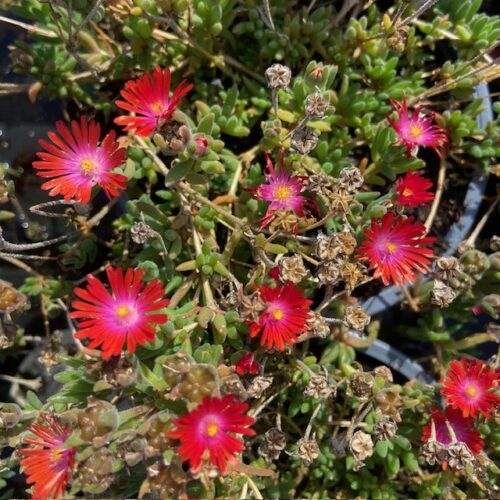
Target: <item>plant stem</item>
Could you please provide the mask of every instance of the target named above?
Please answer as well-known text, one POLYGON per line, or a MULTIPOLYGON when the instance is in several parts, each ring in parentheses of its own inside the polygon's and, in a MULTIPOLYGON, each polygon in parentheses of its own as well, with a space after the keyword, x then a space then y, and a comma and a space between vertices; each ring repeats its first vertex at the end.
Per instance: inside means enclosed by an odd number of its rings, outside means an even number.
POLYGON ((426 233, 427 235, 429 231, 437 214, 439 206, 443 192, 444 184, 446 173, 446 161, 443 159, 441 159, 439 168, 437 184, 436 188, 435 195, 429 214, 424 224, 426 229, 425 235, 426 233))

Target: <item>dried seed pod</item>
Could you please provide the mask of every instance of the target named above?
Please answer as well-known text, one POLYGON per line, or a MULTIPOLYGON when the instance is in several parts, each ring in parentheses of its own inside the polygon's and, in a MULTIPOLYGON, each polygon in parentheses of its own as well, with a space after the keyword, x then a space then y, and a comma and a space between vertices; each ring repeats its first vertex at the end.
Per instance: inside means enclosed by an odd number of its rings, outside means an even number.
POLYGON ((107 401, 97 399, 90 396, 87 400, 87 408, 78 412, 77 417, 78 425, 80 429, 80 435, 83 440, 91 442, 94 447, 100 447, 106 444, 111 438, 112 433, 118 428, 120 421, 119 414, 115 406, 107 401))
POLYGON ((374 377, 370 373, 364 372, 355 372, 350 380, 350 386, 354 395, 358 397, 367 398, 372 396, 372 391, 374 384, 374 377))
POLYGON ((361 306, 347 306, 345 309, 345 320, 350 328, 352 328, 358 331, 363 331, 370 322, 371 318, 370 317, 361 306))
POLYGON ((448 284, 450 280, 459 279, 462 271, 460 267, 459 260, 453 256, 448 257, 441 257, 436 260, 434 273, 437 278, 438 279, 448 284))
POLYGON ((451 468, 457 470, 464 470, 468 464, 473 463, 474 457, 472 453, 466 444, 462 442, 457 442, 449 445, 447 450, 448 452, 448 459, 447 461, 450 467, 451 468))
POLYGON ((490 249, 494 252, 499 252, 500 250, 500 236, 496 235, 495 235, 490 239, 489 244, 490 249))
POLYGON ((240 377, 236 374, 232 374, 221 379, 221 385, 220 389, 222 397, 223 396, 228 394, 232 394, 238 400, 243 402, 247 400, 249 396, 247 391, 241 381, 240 377))
POLYGON ((373 442, 371 436, 363 431, 357 430, 353 435, 349 442, 349 448, 356 462, 362 462, 368 458, 373 454, 374 449, 373 442))
POLYGON ((304 188, 308 191, 314 193, 327 195, 327 194, 331 193, 332 187, 332 182, 329 176, 323 172, 319 172, 321 173, 311 175, 307 177, 304 181, 304 188))
POLYGON ((5 282, 0 280, 0 314, 5 313, 10 314, 25 307, 28 301, 26 295, 20 292, 5 282))
POLYGON ((302 127, 294 130, 292 134, 290 147, 293 150, 302 155, 307 155, 315 148, 318 143, 319 139, 317 135, 310 129, 306 127, 302 127))
POLYGON ((337 184, 338 188, 345 191, 349 193, 355 193, 361 188, 364 183, 364 178, 359 168, 352 166, 343 169, 340 174, 337 184))
POLYGON ((391 416, 397 423, 401 422, 401 417, 399 413, 399 408, 403 405, 402 400, 398 392, 395 388, 388 388, 381 391, 375 396, 375 400, 377 407, 378 412, 382 415, 391 416))
POLYGON ((267 84, 270 89, 284 89, 288 87, 290 83, 292 74, 290 68, 284 65, 276 63, 272 65, 265 70, 265 76, 267 84))
POLYGON ((374 429, 374 436, 376 440, 390 440, 394 438, 397 432, 398 427, 396 422, 392 418, 388 416, 384 416, 375 424, 374 429))
POLYGON ((343 231, 345 232, 340 232, 330 235, 318 234, 315 253, 323 260, 332 261, 342 256, 342 257, 351 255, 354 251, 357 245, 356 241, 353 235, 349 232, 343 231))
POLYGON ((451 287, 450 287, 443 282, 435 279, 433 286, 431 294, 431 302, 436 305, 442 308, 448 307, 452 303, 456 297, 456 294, 451 287))
POLYGON ((153 231, 147 223, 143 221, 135 222, 130 231, 132 240, 135 244, 145 244, 148 240, 156 235, 155 231, 153 231))
POLYGON ((276 428, 271 428, 265 433, 263 442, 261 444, 258 449, 258 454, 265 459, 267 463, 271 463, 274 460, 278 459, 281 453, 284 449, 286 445, 286 437, 283 432, 276 428))
POLYGON ((364 279, 364 272, 365 268, 358 264, 354 263, 346 262, 340 272, 340 276, 345 283, 348 290, 351 291, 364 279))
POLYGON ((307 115, 318 118, 323 118, 328 110, 330 106, 329 102, 326 100, 321 92, 317 92, 307 96, 305 103, 305 110, 307 115))
POLYGON ((136 360, 131 360, 123 354, 120 356, 112 356, 108 361, 103 361, 100 368, 102 372, 104 380, 114 387, 128 387, 134 383, 138 375, 138 365, 136 360))
POLYGON ((340 274, 340 269, 342 265, 342 261, 333 260, 323 262, 318 268, 316 273, 316 277, 320 284, 325 284, 330 285, 337 281, 340 274))
POLYGON ((247 392, 250 398, 254 398, 257 399, 261 397, 265 390, 269 388, 273 381, 273 377, 258 376, 253 379, 247 388, 247 392))
POLYGON ((350 205, 354 198, 352 195, 347 193, 343 191, 337 191, 339 192, 334 192, 328 197, 327 201, 329 210, 336 214, 343 215, 350 215, 351 213, 350 205))
POLYGON ((23 416, 23 412, 21 408, 17 404, 11 403, 0 403, 0 429, 9 429, 15 426, 20 420, 23 416))
POLYGON ((309 332, 313 334, 315 337, 322 338, 327 338, 331 333, 330 328, 326 320, 320 313, 313 311, 307 321, 307 324, 309 328, 309 332))
POLYGON ((315 439, 311 439, 301 438, 297 443, 297 447, 295 453, 297 456, 303 460, 306 466, 311 465, 314 460, 319 456, 320 452, 319 447, 315 439))
POLYGON ((387 383, 392 383, 393 381, 393 375, 391 370, 387 366, 381 365, 377 367, 376 367, 373 372, 375 376, 379 376, 380 377, 387 383))
POLYGON ((305 268, 303 260, 301 256, 297 254, 290 257, 283 258, 280 262, 280 276, 283 281, 289 281, 295 284, 299 283, 301 281, 309 275, 309 271, 305 268))
POLYGON ((441 443, 435 440, 429 439, 422 447, 421 452, 424 459, 430 466, 439 465, 448 460, 448 452, 446 447, 441 443))
POLYGON ((319 376, 313 376, 309 381, 304 393, 305 396, 311 396, 318 399, 323 398, 328 398, 332 393, 332 388, 329 386, 327 378, 321 375, 319 376))
POLYGON ((266 309, 266 304, 262 300, 259 292, 255 292, 250 295, 242 295, 239 305, 239 313, 242 320, 258 321, 262 312, 266 309))
POLYGON ((399 28, 391 35, 386 39, 387 45, 389 48, 395 52, 402 53, 405 51, 408 41, 408 36, 409 26, 406 25, 399 28))

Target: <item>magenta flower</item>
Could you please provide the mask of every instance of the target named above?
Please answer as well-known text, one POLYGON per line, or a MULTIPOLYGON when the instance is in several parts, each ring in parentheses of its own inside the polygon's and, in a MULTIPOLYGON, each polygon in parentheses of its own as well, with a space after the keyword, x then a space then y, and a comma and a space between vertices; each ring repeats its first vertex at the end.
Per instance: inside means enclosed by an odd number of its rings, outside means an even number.
POLYGON ((441 157, 448 144, 448 139, 445 129, 433 124, 434 118, 434 113, 429 113, 425 114, 421 112, 422 106, 416 107, 410 117, 408 111, 406 98, 401 102, 391 99, 391 103, 398 116, 396 120, 386 117, 397 134, 399 143, 407 148, 406 155, 409 157, 416 155, 419 146, 430 147, 441 157))

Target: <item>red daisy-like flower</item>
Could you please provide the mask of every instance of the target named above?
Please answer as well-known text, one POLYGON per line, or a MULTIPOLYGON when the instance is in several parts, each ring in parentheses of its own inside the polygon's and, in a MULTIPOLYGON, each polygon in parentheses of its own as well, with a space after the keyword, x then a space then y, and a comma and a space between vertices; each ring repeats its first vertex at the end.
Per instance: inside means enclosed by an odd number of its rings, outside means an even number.
POLYGON ((73 199, 78 202, 86 203, 90 201, 92 188, 96 185, 100 186, 106 193, 109 198, 117 196, 119 192, 125 189, 127 177, 121 174, 111 172, 126 161, 126 150, 120 147, 115 139, 116 135, 114 131, 109 132, 100 143, 101 128, 99 124, 93 121, 88 122, 86 117, 82 116, 79 124, 76 120, 71 122, 71 130, 61 120, 56 123, 57 132, 49 132, 48 136, 52 143, 41 139, 39 143, 45 151, 36 153, 40 160, 32 163, 40 177, 52 179, 41 185, 42 189, 48 190, 50 196, 62 195, 66 201, 73 199))
MULTIPOLYGON (((460 411, 447 406, 443 414, 438 408, 433 408, 431 419, 422 429, 422 442, 428 442, 432 435, 432 422, 434 422, 435 430, 435 437, 436 441, 446 446, 452 444, 454 440, 452 435, 450 435, 450 427, 455 435, 456 441, 465 443, 474 455, 480 453, 484 446, 484 442, 480 437, 479 432, 473 428, 474 421, 470 418, 465 418, 460 411)), ((447 464, 443 464, 443 469, 447 469, 447 464)))
POLYGON ((146 137, 151 135, 156 128, 171 117, 183 97, 191 90, 193 86, 183 81, 176 87, 170 97, 171 75, 169 68, 156 67, 152 73, 146 73, 137 79, 126 83, 124 88, 120 93, 124 100, 116 100, 116 106, 134 113, 138 116, 119 116, 113 121, 118 125, 125 126, 125 131, 131 131, 140 136, 146 137))
POLYGON ((75 447, 67 447, 63 445, 70 435, 71 429, 69 425, 60 423, 57 417, 39 414, 44 423, 34 422, 28 430, 37 438, 24 438, 22 442, 28 446, 19 451, 21 458, 20 464, 24 471, 28 483, 33 485, 32 497, 38 499, 52 499, 61 497, 66 488, 74 462, 74 458, 77 451, 75 447))
POLYGON ((292 283, 288 282, 284 286, 278 285, 273 288, 266 285, 260 285, 257 289, 260 294, 261 301, 265 304, 266 308, 260 317, 258 322, 248 321, 250 337, 255 337, 261 332, 261 345, 271 349, 275 347, 282 352, 286 346, 291 346, 297 341, 298 335, 307 331, 307 321, 311 312, 310 307, 312 301, 304 298, 303 292, 292 283))
POLYGON ((396 180, 395 187, 395 203, 400 206, 415 207, 431 202, 434 198, 434 193, 426 191, 432 188, 432 182, 416 172, 408 171, 404 177, 400 177, 396 180))
POLYGON ((172 422, 176 428, 168 433, 168 437, 180 440, 181 444, 178 451, 184 461, 189 461, 191 472, 197 472, 200 468, 203 461, 210 460, 211 464, 218 467, 223 475, 227 472, 227 463, 233 464, 237 462, 235 455, 242 452, 244 448, 244 441, 236 437, 232 434, 255 435, 255 431, 249 427, 254 424, 254 418, 244 415, 248 408, 247 403, 234 402, 232 394, 222 398, 215 398, 205 397, 197 408, 172 422))
POLYGON ((276 171, 269 156, 266 154, 266 170, 265 174, 266 184, 263 184, 253 189, 249 189, 257 199, 270 202, 265 215, 261 221, 260 229, 262 229, 272 222, 276 215, 276 210, 281 212, 288 211, 294 212, 298 217, 306 219, 306 212, 310 209, 316 210, 315 202, 303 195, 305 176, 293 176, 285 169, 284 162, 284 149, 280 154, 280 166, 279 171, 276 171))
POLYGON ((410 117, 408 111, 406 98, 401 102, 391 99, 391 105, 399 117, 395 120, 387 118, 390 124, 396 132, 399 143, 407 147, 406 155, 409 157, 416 154, 419 146, 430 147, 441 157, 444 149, 446 149, 448 142, 448 137, 445 130, 438 126, 433 124, 434 118, 434 113, 422 113, 422 106, 416 107, 410 117))
POLYGON ((256 361, 253 354, 247 352, 241 357, 235 365, 235 370, 239 375, 243 375, 249 373, 253 375, 257 375, 259 373, 261 365, 256 361))
POLYGON ((75 337, 79 339, 91 339, 88 348, 99 348, 102 352, 103 359, 108 359, 112 356, 119 356, 126 342, 126 348, 129 353, 135 352, 136 346, 154 341, 155 335, 155 325, 164 324, 168 319, 167 315, 155 313, 168 305, 169 299, 162 299, 164 291, 161 282, 155 279, 146 285, 142 280, 142 269, 128 269, 125 274, 120 268, 107 267, 106 271, 112 294, 110 294, 100 280, 90 274, 87 279, 88 283, 87 288, 77 288, 73 291, 81 300, 76 300, 71 304, 74 311, 70 313, 70 317, 79 319, 79 330, 75 337))
POLYGON ((468 361, 463 357, 461 361, 453 360, 442 382, 442 388, 441 393, 445 398, 447 403, 456 409, 460 409, 465 417, 471 416, 475 419, 479 412, 486 418, 497 408, 500 401, 500 397, 492 391, 496 390, 500 376, 500 370, 494 370, 488 365, 479 360, 472 360, 468 361))
POLYGON ((423 224, 413 222, 413 217, 404 218, 400 216, 395 217, 394 213, 390 212, 383 216, 381 222, 375 219, 372 220, 370 228, 364 232, 365 239, 357 250, 357 257, 369 262, 369 269, 374 270, 374 278, 381 278, 385 286, 391 282, 402 284, 413 281, 415 277, 415 270, 424 273, 428 271, 427 267, 433 254, 432 250, 423 246, 434 243, 435 237, 424 237, 426 230, 423 224))

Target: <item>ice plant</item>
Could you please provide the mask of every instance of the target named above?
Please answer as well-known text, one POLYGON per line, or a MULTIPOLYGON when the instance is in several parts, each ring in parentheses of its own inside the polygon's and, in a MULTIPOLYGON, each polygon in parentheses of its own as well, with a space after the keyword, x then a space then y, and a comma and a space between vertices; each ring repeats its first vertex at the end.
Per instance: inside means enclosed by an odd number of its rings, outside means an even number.
POLYGON ((248 352, 241 357, 235 365, 235 370, 239 375, 243 375, 249 373, 252 375, 256 375, 259 373, 261 366, 258 362, 256 362, 253 354, 248 352))
POLYGON ((131 131, 140 136, 146 137, 151 135, 158 126, 170 119, 181 100, 192 88, 192 84, 187 84, 184 80, 176 87, 170 97, 171 75, 169 68, 156 67, 152 73, 146 73, 137 79, 126 83, 124 88, 120 93, 123 100, 117 100, 115 105, 134 114, 137 116, 119 116, 114 120, 117 125, 124 126, 124 131, 131 131))
POLYGON ((369 269, 374 271, 374 278, 381 278, 385 286, 390 283, 403 284, 411 282, 415 279, 416 271, 425 273, 433 253, 431 249, 424 246, 435 242, 435 237, 424 237, 426 230, 424 225, 413 221, 413 217, 404 218, 400 216, 396 216, 391 212, 387 212, 380 221, 372 218, 371 227, 364 232, 365 239, 359 247, 356 254, 359 259, 369 262, 369 269))
POLYGON ((87 279, 88 283, 86 288, 77 288, 73 291, 82 300, 75 300, 72 304, 73 311, 70 316, 79 320, 79 330, 75 336, 79 339, 90 339, 89 348, 99 348, 102 352, 103 360, 120 354, 125 344, 129 353, 135 352, 136 346, 154 341, 155 335, 155 326, 167 322, 167 315, 156 312, 168 305, 169 299, 162 299, 164 291, 162 284, 156 279, 146 285, 142 280, 142 270, 129 268, 125 273, 119 268, 108 267, 106 271, 111 290, 110 294, 99 279, 89 274, 87 279))
POLYGON ((180 446, 178 451, 183 460, 189 462, 190 470, 197 473, 203 462, 209 460, 212 465, 217 466, 222 474, 226 474, 228 461, 231 465, 237 462, 235 455, 242 452, 244 448, 244 441, 233 434, 255 435, 255 431, 249 427, 254 423, 254 418, 244 415, 248 408, 247 403, 234 402, 232 394, 221 398, 215 398, 205 397, 201 403, 193 410, 185 415, 172 421, 175 428, 168 433, 169 438, 180 439, 180 446))
POLYGON ((88 122, 86 117, 82 116, 79 122, 71 121, 71 129, 61 121, 56 122, 56 132, 49 132, 48 136, 51 142, 41 139, 38 144, 45 150, 37 153, 39 160, 32 163, 40 177, 52 179, 41 185, 42 189, 48 190, 50 196, 62 195, 66 201, 73 200, 83 203, 90 202, 92 188, 97 185, 103 189, 109 198, 117 196, 126 186, 127 177, 111 171, 125 162, 126 158, 126 150, 120 147, 115 139, 116 135, 114 131, 109 132, 100 143, 101 130, 100 125, 93 121, 88 122))
POLYGON ((303 333, 308 329, 307 322, 311 313, 310 307, 312 301, 304 298, 303 292, 292 283, 288 282, 284 285, 278 285, 273 288, 266 285, 260 285, 257 289, 260 294, 261 301, 266 305, 266 309, 262 312, 258 321, 248 321, 250 337, 256 337, 260 332, 261 336, 260 344, 268 349, 275 347, 279 350, 283 351, 285 347, 293 345, 297 340, 299 334, 303 333))
POLYGON ((289 211, 294 212, 299 218, 306 218, 306 209, 316 207, 312 201, 302 194, 304 187, 304 176, 294 176, 284 168, 284 149, 280 155, 280 166, 279 171, 276 171, 269 156, 266 154, 266 170, 265 175, 266 183, 259 186, 255 189, 250 190, 257 199, 270 202, 265 215, 261 221, 260 229, 266 227, 276 216, 277 211, 282 212, 289 211))
MULTIPOLYGON (((465 443, 472 453, 476 455, 481 452, 484 446, 484 442, 480 437, 479 432, 473 428, 473 419, 464 417, 461 412, 450 407, 446 407, 443 413, 437 408, 432 409, 431 420, 422 428, 422 442, 428 442, 432 436, 432 425, 434 422, 435 432, 435 440, 443 445, 447 446, 455 442, 460 442, 465 443)), ((443 469, 447 469, 447 464, 443 463, 443 469)))
POLYGON ((500 371, 493 369, 488 365, 479 360, 472 360, 468 361, 463 357, 461 361, 453 360, 442 382, 442 388, 441 393, 447 403, 454 408, 462 411, 464 418, 469 416, 476 418, 479 413, 488 418, 491 412, 495 411, 500 402, 500 397, 495 392, 500 376, 500 371))
POLYGON ((395 120, 388 117, 387 119, 397 134, 399 143, 407 148, 406 155, 409 157, 416 154, 419 146, 430 147, 441 157, 444 150, 447 146, 448 142, 448 138, 445 130, 438 126, 433 124, 434 120, 434 113, 423 113, 421 106, 415 108, 410 118, 408 108, 406 98, 401 101, 391 100, 392 107, 398 116, 395 120))
POLYGON ((434 198, 434 193, 428 191, 432 186, 432 182, 416 172, 408 171, 404 177, 400 177, 396 180, 394 188, 395 192, 395 204, 399 206, 406 206, 412 208, 431 202, 434 198))
POLYGON ((64 494, 74 462, 76 448, 63 445, 70 435, 70 426, 59 422, 58 417, 39 414, 44 423, 35 422, 30 426, 29 430, 36 438, 25 437, 21 442, 27 446, 19 450, 21 459, 20 464, 24 471, 28 483, 33 485, 33 498, 44 499, 59 498, 64 494))

